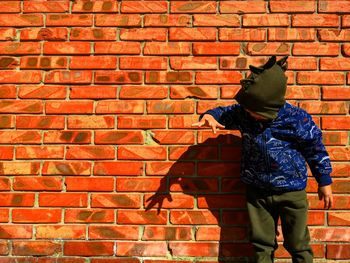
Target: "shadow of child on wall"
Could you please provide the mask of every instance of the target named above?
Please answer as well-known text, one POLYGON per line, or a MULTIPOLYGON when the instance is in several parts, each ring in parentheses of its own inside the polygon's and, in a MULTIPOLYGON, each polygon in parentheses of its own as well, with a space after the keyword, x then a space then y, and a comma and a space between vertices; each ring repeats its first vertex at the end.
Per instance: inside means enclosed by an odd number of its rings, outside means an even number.
MULTIPOLYGON (((221 134, 214 138, 208 138, 199 144, 189 147, 184 151, 182 147, 170 149, 170 159, 177 159, 162 179, 160 187, 154 195, 146 196, 146 210, 157 208, 159 213, 162 208, 170 211, 170 228, 166 227, 168 233, 164 235, 169 243, 169 249, 174 259, 178 257, 189 257, 199 259, 204 258, 212 258, 212 261, 204 261, 209 263, 248 262, 252 260, 252 249, 248 240, 249 219, 246 211, 245 190, 244 184, 240 182, 239 174, 241 151, 241 137, 230 134, 221 134)), ((146 236, 152 236, 155 234, 145 232, 146 236)))

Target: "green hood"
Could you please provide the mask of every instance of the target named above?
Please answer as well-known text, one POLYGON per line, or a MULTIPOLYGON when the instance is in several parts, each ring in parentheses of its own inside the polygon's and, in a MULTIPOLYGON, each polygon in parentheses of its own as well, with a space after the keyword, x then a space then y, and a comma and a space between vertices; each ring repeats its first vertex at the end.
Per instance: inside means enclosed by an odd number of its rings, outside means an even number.
POLYGON ((269 119, 275 119, 279 110, 285 103, 285 96, 287 80, 285 73, 287 66, 287 56, 276 62, 276 56, 272 56, 263 66, 257 67, 250 65, 251 74, 247 78, 240 81, 242 87, 235 97, 236 101, 245 108, 269 119))

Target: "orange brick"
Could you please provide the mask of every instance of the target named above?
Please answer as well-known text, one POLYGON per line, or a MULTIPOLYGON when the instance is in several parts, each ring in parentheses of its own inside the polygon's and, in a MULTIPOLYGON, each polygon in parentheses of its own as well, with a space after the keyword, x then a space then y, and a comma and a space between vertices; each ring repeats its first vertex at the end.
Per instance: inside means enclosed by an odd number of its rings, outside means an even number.
POLYGON ((0 28, 0 40, 7 40, 9 41, 14 40, 14 39, 16 35, 16 29, 14 28, 0 28))
POLYGON ((322 99, 329 100, 349 100, 350 98, 350 89, 344 86, 323 86, 322 89, 322 99))
POLYGON ((350 245, 346 244, 327 244, 327 252, 326 257, 329 259, 350 259, 350 245))
POLYGON ((139 128, 143 129, 160 128, 165 128, 166 126, 166 118, 163 116, 151 116, 147 115, 149 116, 139 116, 136 118, 132 116, 119 116, 118 119, 118 129, 126 129, 139 128))
POLYGON ((321 13, 345 13, 350 12, 350 6, 348 1, 340 0, 339 0, 335 2, 331 1, 323 1, 318 3, 318 11, 321 13))
POLYGON ((139 194, 124 194, 120 193, 116 194, 115 193, 111 194, 103 194, 97 193, 99 194, 92 194, 92 207, 107 208, 140 208, 141 204, 141 199, 139 194))
MULTIPOLYGON (((0 149, 0 160, 12 160, 14 156, 14 152, 15 148, 14 146, 1 146, 0 149)), ((0 223, 1 221, 1 216, 0 217, 0 223)), ((0 213, 1 214, 1 211, 0 213)))
POLYGON ((75 27, 70 32, 70 40, 85 41, 89 41, 87 40, 94 41, 111 41, 116 40, 117 32, 118 31, 114 28, 82 28, 84 27, 79 28, 75 27))
POLYGON ((43 19, 43 15, 41 14, 0 14, 0 26, 7 27, 24 27, 39 26, 43 26, 44 24, 43 19))
POLYGON ((111 128, 115 127, 115 123, 114 116, 69 116, 67 117, 68 123, 68 129, 102 129, 111 128))
POLYGON ((268 31, 268 40, 271 41, 314 41, 315 39, 315 29, 311 29, 309 28, 305 29, 291 28, 285 29, 287 28, 269 28, 268 31))
POLYGON ((281 2, 277 1, 271 1, 273 2, 269 2, 270 11, 273 13, 314 13, 315 11, 315 3, 311 1, 285 1, 281 2))
POLYGON ((50 14, 46 16, 46 26, 92 26, 93 24, 93 18, 92 14, 50 14))
POLYGON ((156 257, 165 256, 167 251, 167 246, 165 242, 121 242, 119 247, 118 245, 117 250, 117 256, 130 256, 149 257, 156 257))
POLYGON ((194 43, 193 46, 193 54, 196 55, 238 55, 240 51, 240 45, 235 43, 223 43, 217 42, 219 43, 194 43))
POLYGON ((17 67, 19 63, 19 60, 17 58, 13 57, 4 56, 0 56, 0 68, 3 69, 13 69, 17 67))
POLYGON ((253 1, 255 2, 248 1, 243 1, 245 2, 239 1, 222 1, 224 2, 220 2, 220 12, 223 13, 234 13, 238 14, 247 13, 265 13, 266 11, 266 7, 265 2, 261 1, 253 1))
POLYGON ((89 159, 115 159, 115 148, 112 146, 67 146, 66 159, 76 159, 80 160, 89 159))
POLYGON ((104 239, 108 239, 129 240, 138 240, 139 230, 140 229, 136 226, 91 226, 89 229, 89 235, 90 239, 95 240, 104 239))
POLYGON ((67 177, 65 180, 66 190, 68 191, 85 192, 102 192, 106 191, 110 192, 114 190, 114 184, 115 186, 114 178, 110 177, 97 178, 97 177, 92 178, 80 177, 67 177))
POLYGON ((73 13, 77 12, 78 13, 88 13, 101 12, 105 13, 112 12, 117 12, 118 4, 119 3, 114 1, 108 0, 99 0, 95 1, 77 1, 73 3, 72 10, 73 13))
POLYGON ((41 209, 36 208, 34 209, 13 209, 12 214, 12 219, 14 223, 59 223, 61 220, 61 215, 62 211, 59 209, 41 209))
POLYGON ((243 26, 255 26, 259 27, 266 26, 266 27, 273 26, 289 26, 289 16, 286 14, 246 14, 244 15, 243 16, 243 26))
POLYGON ((18 225, 0 225, 0 235, 2 239, 14 239, 18 238, 23 239, 27 239, 32 238, 32 226, 18 225))
POLYGON ((136 42, 124 42, 124 41, 119 43, 115 42, 111 43, 103 42, 99 42, 95 43, 95 54, 140 54, 141 52, 141 44, 136 42))
POLYGON ((20 1, 2 1, 1 3, 1 7, 0 9, 1 13, 17 13, 21 12, 21 10, 20 1))
POLYGON ((121 5, 121 12, 124 13, 166 13, 168 9, 168 2, 164 1, 134 1, 132 2, 122 2, 121 5))
POLYGON ((16 148, 16 159, 62 159, 64 156, 64 146, 29 146, 21 147, 23 146, 19 146, 17 147, 16 148))
POLYGON ((96 14, 95 17, 95 25, 98 26, 114 26, 118 27, 135 26, 141 26, 141 16, 138 14, 96 14))
POLYGON ((85 239, 86 237, 86 226, 82 225, 38 225, 40 226, 36 226, 36 233, 35 235, 37 239, 85 239))
POLYGON ((138 225, 140 224, 165 225, 167 221, 167 211, 161 211, 158 213, 157 211, 153 210, 146 211, 142 210, 120 210, 122 209, 118 210, 118 223, 121 224, 138 225))
POLYGON ((61 253, 62 249, 61 248, 61 243, 49 241, 13 241, 12 247, 13 245, 12 253, 13 255, 26 256, 44 256, 53 255, 57 253, 61 253))
POLYGON ((0 131, 0 144, 40 144, 41 142, 41 133, 37 131, 0 131))
POLYGON ((13 83, 18 84, 27 83, 31 84, 32 83, 40 83, 42 79, 42 72, 40 71, 30 70, 22 71, 2 70, 1 72, 0 79, 0 83, 13 83))
POLYGON ((220 28, 219 31, 219 40, 222 41, 265 41, 266 39, 266 29, 252 28, 234 28, 236 29, 228 28, 220 28))
POLYGON ((193 17, 194 18, 193 23, 194 26, 220 26, 235 27, 239 27, 240 25, 239 15, 229 14, 194 14, 193 17))
POLYGON ((142 132, 138 131, 95 131, 95 144, 115 144, 119 145, 126 144, 143 144, 144 142, 144 137, 142 132))
POLYGON ((170 91, 170 98, 175 99, 193 98, 212 99, 216 99, 218 96, 218 87, 214 86, 171 86, 170 91))
POLYGON ((44 161, 42 170, 42 174, 45 175, 90 175, 91 173, 91 163, 87 162, 77 161, 79 162, 71 161, 44 161))
POLYGON ((120 32, 120 39, 128 41, 129 40, 136 41, 134 40, 143 41, 166 41, 167 36, 167 32, 168 30, 164 28, 134 28, 130 29, 121 29, 120 32))
POLYGON ((34 194, 30 193, 2 193, 0 196, 0 205, 4 207, 32 207, 34 204, 34 194))
POLYGON ((15 121, 14 117, 16 116, 8 115, 3 115, 3 113, 0 117, 0 128, 12 128, 16 125, 14 125, 14 119, 15 121))
POLYGON ((23 2, 23 12, 28 13, 61 13, 68 12, 69 10, 69 2, 65 1, 25 1, 27 2, 23 2))
POLYGON ((111 101, 99 101, 97 104, 96 109, 96 113, 99 114, 111 114, 115 113, 120 114, 142 114, 144 111, 144 102, 139 100, 127 101, 113 100, 109 100, 111 101))
POLYGON ((143 77, 143 73, 138 71, 110 71, 106 70, 101 72, 99 71, 95 73, 95 83, 101 84, 105 83, 116 84, 124 84, 122 83, 129 84, 133 84, 137 83, 141 85, 143 77))
POLYGON ((187 211, 184 210, 180 211, 171 211, 170 218, 171 223, 174 224, 189 225, 193 224, 198 225, 214 225, 218 223, 218 220, 219 216, 217 211, 216 213, 216 211, 212 213, 208 211, 205 210, 201 211, 202 210, 196 211, 187 211))
POLYGON ((65 223, 113 223, 115 220, 115 214, 113 210, 101 209, 66 209, 65 211, 64 220, 65 218, 65 223))
POLYGON ((214 1, 207 1, 195 2, 181 1, 178 1, 174 2, 170 2, 170 12, 173 13, 216 13, 217 5, 216 7, 217 3, 214 1))
POLYGON ((66 28, 29 28, 25 29, 20 30, 20 39, 23 40, 35 41, 46 40, 54 41, 67 40, 68 38, 68 29, 66 28))
POLYGON ((3 99, 15 99, 16 97, 16 86, 14 85, 0 85, 0 98, 3 99))
POLYGON ((339 50, 339 44, 335 43, 294 43, 292 50, 292 54, 295 55, 303 55, 322 56, 338 56, 339 50))
POLYGON ((72 143, 73 144, 79 143, 80 144, 86 144, 91 142, 91 131, 70 131, 64 130, 66 131, 48 131, 44 133, 44 143, 49 143, 68 144, 72 143))
POLYGON ((40 193, 39 196, 39 205, 42 207, 87 207, 87 203, 88 197, 87 193, 40 193))
MULTIPOLYGON (((289 55, 291 47, 291 45, 287 43, 284 42, 280 43, 268 42, 270 43, 248 43, 246 48, 247 54, 252 55, 289 55)), ((295 46, 297 43, 293 45, 295 49, 295 46)))
POLYGON ((292 15, 292 26, 295 27, 338 27, 339 25, 339 16, 335 14, 294 14, 296 15, 292 15))
POLYGON ((176 42, 158 43, 146 42, 144 48, 144 54, 147 55, 189 55, 191 52, 191 45, 190 43, 182 42, 176 42))
POLYGON ((93 101, 63 101, 57 100, 59 101, 48 101, 45 106, 46 106, 45 110, 47 114, 83 114, 92 113, 93 111, 93 101))
POLYGON ((40 54, 41 46, 41 44, 36 42, 0 42, 0 53, 3 55, 23 55, 36 54, 40 54))
POLYGON ((174 70, 191 70, 200 69, 204 70, 209 69, 217 69, 217 61, 216 57, 173 57, 171 58, 170 59, 170 68, 174 70))
POLYGON ((117 87, 109 86, 73 86, 71 87, 70 88, 70 98, 73 99, 81 98, 90 99, 107 99, 105 98, 115 99, 116 97, 117 91, 117 87))
POLYGON ((116 57, 108 56, 75 56, 71 58, 70 63, 70 69, 116 69, 117 67, 117 59, 116 57))
POLYGON ((62 86, 60 85, 56 86, 42 85, 20 85, 19 88, 18 97, 22 99, 62 99, 66 98, 67 89, 66 86, 62 86))
POLYGON ((63 57, 55 57, 44 56, 40 57, 25 57, 21 58, 21 61, 20 65, 21 69, 62 69, 67 68, 68 63, 67 58, 63 57))
POLYGON ((68 241, 64 243, 64 255, 75 256, 110 256, 114 255, 113 249, 114 247, 114 242, 109 242, 103 241, 105 242, 85 241, 76 242, 70 241, 68 241))
POLYGON ((239 83, 240 79, 242 78, 242 74, 238 72, 226 71, 215 72, 201 71, 197 71, 196 74, 196 79, 195 83, 198 84, 226 84, 239 83))
POLYGON ((121 146, 119 147, 118 148, 118 159, 123 160, 165 160, 167 154, 166 149, 165 147, 157 146, 121 146))
POLYGON ((175 28, 175 27, 169 29, 169 40, 174 41, 215 41, 216 39, 217 30, 215 28, 209 27, 188 28, 182 27, 184 28, 175 28))
POLYGON ((193 73, 189 71, 170 71, 166 72, 160 71, 153 71, 149 72, 146 72, 145 81, 147 84, 150 83, 154 84, 179 83, 188 84, 192 83, 193 73))
POLYGON ((117 178, 117 186, 116 190, 119 192, 155 192, 158 190, 166 190, 161 185, 161 178, 117 178))
POLYGON ((327 102, 321 101, 323 102, 317 101, 304 101, 299 104, 300 107, 304 109, 309 113, 312 114, 346 114, 348 111, 348 105, 344 102, 327 102))
POLYGON ((329 130, 349 130, 350 128, 350 118, 346 116, 334 116, 330 117, 326 116, 321 117, 322 129, 329 130))
POLYGON ((298 72, 297 75, 297 83, 300 84, 331 84, 340 85, 345 84, 345 81, 344 74, 340 72, 298 72))
POLYGON ((168 93, 168 88, 165 86, 161 86, 157 85, 153 86, 149 85, 145 86, 131 86, 123 85, 120 90, 119 94, 119 98, 122 99, 164 99, 167 97, 168 93))
POLYGON ((189 15, 183 14, 147 14, 145 15, 144 16, 144 26, 149 27, 156 27, 160 26, 165 27, 188 26, 189 26, 191 22, 191 18, 189 15))
POLYGON ((119 63, 119 68, 122 69, 141 69, 145 70, 158 69, 158 70, 167 69, 167 58, 163 57, 150 57, 144 56, 142 57, 120 57, 119 63))
POLYGON ((192 231, 190 227, 173 227, 153 226, 146 226, 143 235, 142 240, 191 240, 191 235, 192 231))
POLYGON ((43 49, 44 54, 56 54, 54 55, 61 54, 65 54, 77 55, 90 54, 90 43, 84 42, 45 42, 44 45, 44 51, 43 49))
POLYGON ((147 111, 148 113, 159 114, 185 114, 194 113, 194 103, 191 101, 148 101, 147 104, 147 111))

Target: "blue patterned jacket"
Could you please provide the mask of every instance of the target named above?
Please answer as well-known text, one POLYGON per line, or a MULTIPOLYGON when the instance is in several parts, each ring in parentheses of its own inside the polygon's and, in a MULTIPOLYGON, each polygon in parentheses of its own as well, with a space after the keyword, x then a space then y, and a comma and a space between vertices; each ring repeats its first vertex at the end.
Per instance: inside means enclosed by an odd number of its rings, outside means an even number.
POLYGON ((270 191, 284 192, 305 189, 307 181, 307 162, 320 187, 333 183, 330 176, 332 170, 330 160, 327 152, 322 142, 322 134, 319 128, 315 124, 309 114, 305 111, 286 102, 283 107, 279 110, 277 118, 269 122, 263 122, 257 121, 246 112, 241 105, 237 104, 226 107, 219 107, 205 112, 211 115, 220 123, 225 125, 225 129, 239 129, 242 135, 242 147, 241 178, 244 183, 270 191))

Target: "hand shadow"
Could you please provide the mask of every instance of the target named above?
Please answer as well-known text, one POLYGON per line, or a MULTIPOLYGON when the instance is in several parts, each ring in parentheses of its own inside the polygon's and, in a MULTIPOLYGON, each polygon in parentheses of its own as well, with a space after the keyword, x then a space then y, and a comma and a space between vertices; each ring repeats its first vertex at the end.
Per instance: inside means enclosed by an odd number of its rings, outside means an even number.
MULTIPOLYGON (((198 258, 208 257, 216 259, 209 263, 248 262, 252 261, 252 249, 248 239, 249 218, 246 211, 245 186, 240 180, 239 175, 241 152, 241 137, 230 134, 221 134, 214 138, 209 138, 199 144, 188 147, 174 147, 170 149, 170 159, 176 160, 164 174, 159 189, 155 194, 146 197, 146 210, 155 209, 160 213, 161 209, 169 210, 170 216, 170 222, 173 227, 180 228, 184 233, 189 230, 188 234, 179 234, 169 235, 167 239, 173 258, 186 256, 198 258), (193 238, 192 245, 197 244, 199 248, 191 252, 187 251, 186 247, 193 238)), ((162 168, 158 162, 158 167, 153 167, 155 171, 162 168)), ((172 229, 172 234, 176 230, 172 229)))

